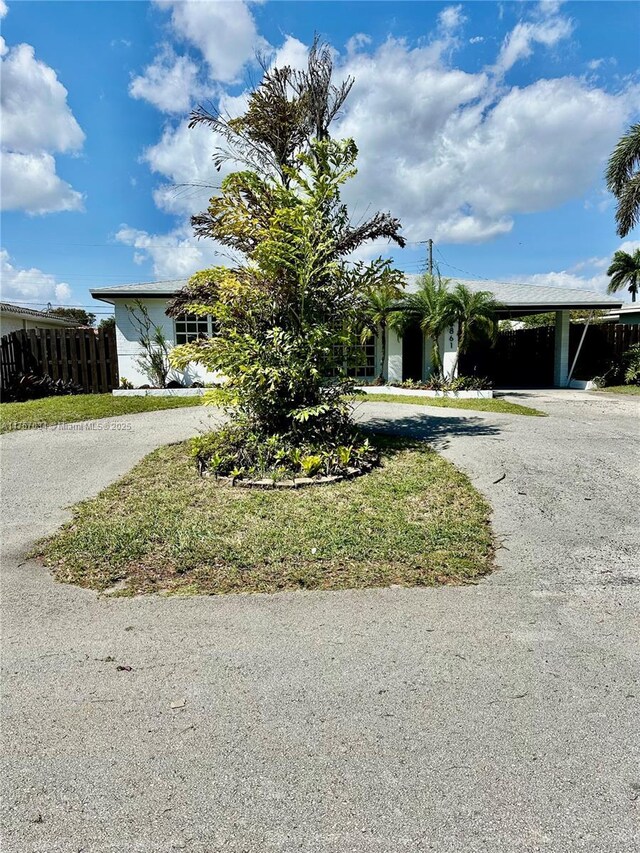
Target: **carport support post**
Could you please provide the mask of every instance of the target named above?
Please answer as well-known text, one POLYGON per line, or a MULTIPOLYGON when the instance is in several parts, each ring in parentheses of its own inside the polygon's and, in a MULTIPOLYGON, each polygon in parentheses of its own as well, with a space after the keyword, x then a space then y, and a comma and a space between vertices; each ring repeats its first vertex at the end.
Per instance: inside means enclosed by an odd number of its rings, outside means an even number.
POLYGON ((385 377, 388 383, 401 383, 403 380, 403 345, 402 338, 393 330, 387 329, 387 347, 385 371, 385 377))
POLYGON ((555 330, 554 369, 554 386, 559 387, 567 387, 569 375, 569 347, 570 325, 570 312, 567 310, 556 311, 555 330))

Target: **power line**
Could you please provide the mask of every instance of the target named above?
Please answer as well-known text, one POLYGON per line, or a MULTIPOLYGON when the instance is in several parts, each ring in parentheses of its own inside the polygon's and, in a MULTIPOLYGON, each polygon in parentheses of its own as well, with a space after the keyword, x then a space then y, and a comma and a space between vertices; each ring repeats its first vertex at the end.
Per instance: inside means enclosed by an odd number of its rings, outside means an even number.
POLYGON ((444 265, 451 268, 463 273, 463 274, 472 276, 472 277, 487 281, 492 281, 492 280, 478 274, 475 274, 467 270, 462 269, 451 264, 447 262, 441 252, 436 246, 436 250, 440 256, 444 265))

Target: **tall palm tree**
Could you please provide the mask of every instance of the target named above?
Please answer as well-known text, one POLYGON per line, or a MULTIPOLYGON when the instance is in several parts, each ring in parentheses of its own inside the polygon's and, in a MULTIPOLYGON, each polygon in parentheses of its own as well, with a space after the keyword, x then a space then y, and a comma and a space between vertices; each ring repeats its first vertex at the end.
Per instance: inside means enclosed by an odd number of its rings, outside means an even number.
POLYGON ((449 299, 448 280, 425 273, 419 279, 417 292, 407 295, 404 305, 404 327, 411 323, 417 323, 424 334, 430 339, 432 346, 431 363, 436 374, 442 374, 442 361, 439 348, 439 337, 451 320, 451 308, 449 299))
POLYGON ((473 291, 464 285, 457 283, 447 299, 447 311, 450 321, 457 322, 458 326, 458 349, 455 365, 452 372, 455 376, 460 355, 466 353, 471 343, 479 339, 488 339, 493 342, 496 338, 498 329, 497 314, 499 304, 489 291, 473 291))
POLYGON ((632 301, 635 302, 640 284, 640 249, 637 249, 633 255, 621 250, 616 251, 613 257, 612 262, 607 271, 607 275, 611 278, 606 292, 611 294, 628 286, 628 289, 632 296, 632 301))
POLYGON ((402 311, 400 306, 403 294, 401 288, 392 282, 383 282, 381 284, 367 288, 364 294, 363 316, 364 324, 361 334, 361 339, 363 343, 380 332, 381 342, 381 355, 378 381, 384 381, 384 368, 386 355, 387 333, 389 329, 402 330, 402 311))
POLYGON ((621 237, 625 237, 635 226, 640 220, 640 124, 635 124, 630 127, 625 135, 620 139, 609 160, 606 176, 608 189, 616 196, 618 203, 616 212, 617 232, 621 237))

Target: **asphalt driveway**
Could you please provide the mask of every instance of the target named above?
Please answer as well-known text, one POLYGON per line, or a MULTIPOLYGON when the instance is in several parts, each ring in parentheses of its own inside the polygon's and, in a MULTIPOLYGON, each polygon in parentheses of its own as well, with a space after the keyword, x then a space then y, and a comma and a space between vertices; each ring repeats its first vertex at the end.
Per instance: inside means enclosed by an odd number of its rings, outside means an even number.
POLYGON ((208 424, 201 408, 154 412, 61 430, 12 433, 2 438, 3 852, 167 853, 173 850, 319 853, 419 851, 510 853, 517 851, 626 853, 640 846, 639 698, 640 528, 638 521, 639 409, 637 400, 567 392, 523 400, 550 413, 543 419, 374 403, 361 406, 359 415, 380 427, 423 435, 469 474, 493 505, 500 569, 475 587, 193 598, 100 599, 90 591, 54 583, 45 570, 23 558, 31 542, 66 519, 65 505, 96 493, 156 445, 187 437, 208 424))

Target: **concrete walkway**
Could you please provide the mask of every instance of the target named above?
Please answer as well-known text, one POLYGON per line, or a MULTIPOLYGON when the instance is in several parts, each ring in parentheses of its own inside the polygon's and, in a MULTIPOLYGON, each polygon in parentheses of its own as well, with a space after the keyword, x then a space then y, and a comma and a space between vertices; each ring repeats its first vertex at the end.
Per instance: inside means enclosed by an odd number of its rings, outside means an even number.
POLYGON ((638 401, 570 393, 521 399, 550 413, 542 419, 367 402, 358 414, 376 426, 426 436, 470 476, 493 504, 500 570, 474 587, 177 599, 101 600, 89 591, 54 583, 45 570, 23 559, 32 542, 68 517, 64 505, 97 492, 154 447, 207 427, 202 409, 182 409, 113 419, 109 429, 24 432, 3 437, 2 506, 5 550, 2 565, 3 761, 3 852, 119 853, 320 851, 324 853, 416 851, 510 853, 521 851, 628 853, 640 845, 639 682, 638 648, 640 597, 638 501, 638 401))

